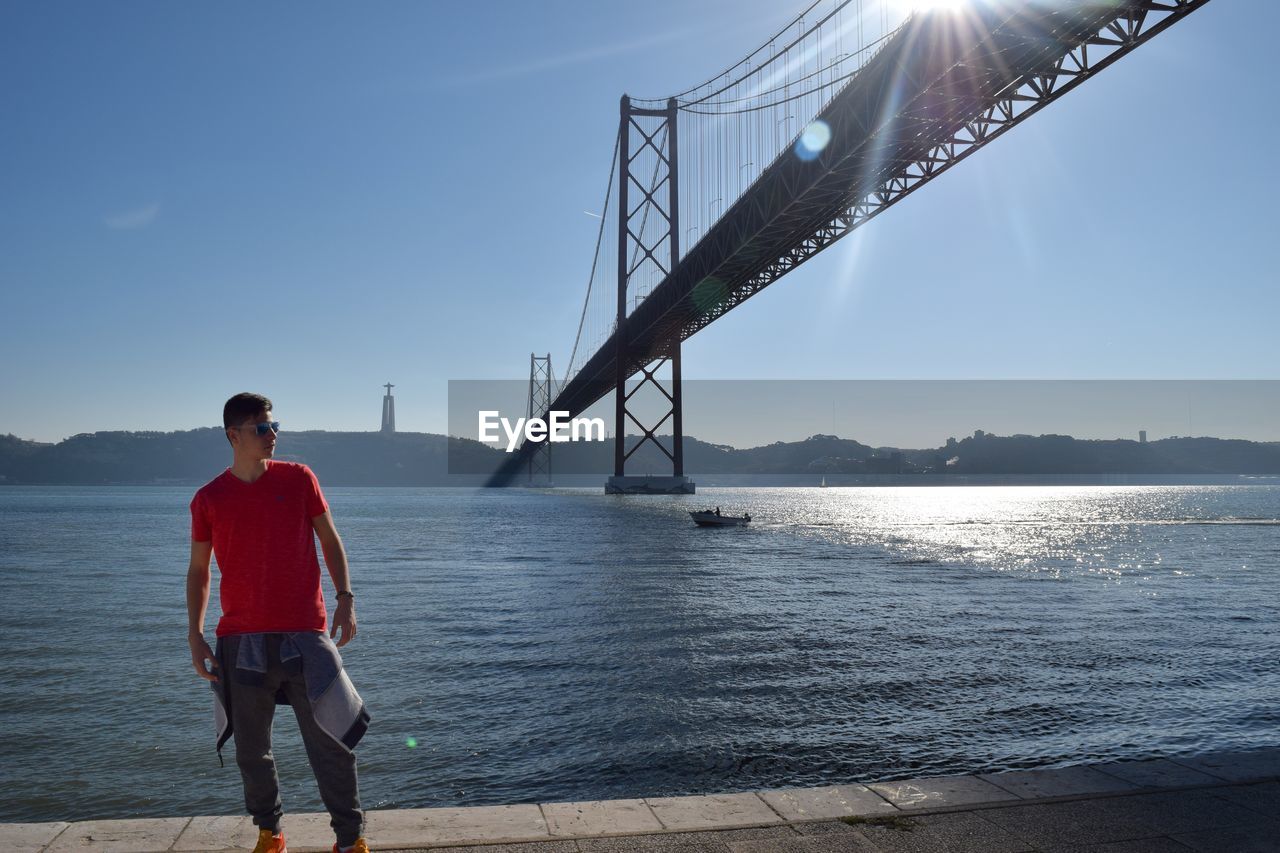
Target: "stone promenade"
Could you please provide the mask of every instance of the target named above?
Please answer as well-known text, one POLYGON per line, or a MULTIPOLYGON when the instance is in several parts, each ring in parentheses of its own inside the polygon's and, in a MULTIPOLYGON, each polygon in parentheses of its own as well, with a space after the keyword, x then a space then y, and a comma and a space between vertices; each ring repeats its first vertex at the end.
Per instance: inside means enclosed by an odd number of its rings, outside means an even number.
MULTIPOLYGON (((939 851, 1018 853, 1025 851, 1136 853, 1280 851, 1280 749, 1200 756, 816 788, 700 796, 462 808, 369 811, 367 835, 375 851, 431 850, 473 853, 838 853, 933 853, 939 851)), ((185 817, 30 824, 0 824, 0 851, 126 853, 250 850, 256 833, 247 817, 185 817)), ((292 853, 329 850, 332 840, 326 814, 286 815, 284 827, 292 853)))

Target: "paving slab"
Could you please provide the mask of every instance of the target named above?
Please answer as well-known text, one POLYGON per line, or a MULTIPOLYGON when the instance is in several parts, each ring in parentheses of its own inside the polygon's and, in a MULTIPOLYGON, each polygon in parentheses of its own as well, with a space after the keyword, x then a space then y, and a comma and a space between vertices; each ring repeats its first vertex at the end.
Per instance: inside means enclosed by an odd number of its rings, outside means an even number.
MULTIPOLYGON (((1123 813, 1147 824, 1152 830, 1151 835, 1173 835, 1178 833, 1248 824, 1259 818, 1256 813, 1243 806, 1219 797, 1211 790, 1186 790, 1153 793, 1114 799, 1109 806, 1113 813, 1123 813)), ((1280 823, 1275 826, 1280 831, 1280 823)))
POLYGON ((51 823, 22 823, 0 824, 0 849, 9 853, 16 851, 20 853, 37 853, 55 839, 57 835, 67 829, 71 824, 67 822, 53 822, 51 823))
POLYGON ((676 853, 728 853, 728 844, 741 841, 767 841, 779 844, 798 836, 790 826, 780 825, 714 831, 678 832, 651 835, 598 839, 581 839, 577 843, 582 853, 676 853))
POLYGON ((1087 766, 1040 770, 1022 770, 988 774, 979 774, 978 778, 998 786, 1024 799, 1033 799, 1120 792, 1138 790, 1140 786, 1112 776, 1087 766))
POLYGON ((730 853, 726 843, 714 837, 717 833, 712 832, 702 839, 691 841, 678 841, 662 836, 642 836, 584 840, 578 842, 578 849, 586 853, 730 853))
POLYGON ((978 853, 1031 853, 1034 849, 1030 844, 1002 828, 984 820, 979 813, 955 812, 942 814, 912 816, 901 822, 878 821, 874 819, 856 826, 857 831, 884 853, 978 853))
POLYGON ((1147 760, 1115 762, 1103 764, 1091 765, 1092 768, 1141 787, 1158 788, 1199 786, 1221 784, 1221 779, 1168 759, 1160 758, 1147 760))
MULTIPOLYGON (((578 853, 579 849, 576 843, 570 839, 544 842, 528 842, 492 845, 436 847, 430 848, 430 853, 578 853)), ((424 848, 409 848, 397 850, 387 850, 381 847, 376 847, 377 853, 420 853, 424 848)))
POLYGON ((1084 845, 1147 839, 1162 834, 1159 830, 1153 830, 1149 823, 1131 810, 1114 805, 1129 798, 1103 798, 1070 802, 1040 804, 1036 803, 988 809, 982 812, 982 817, 1037 848, 1049 848, 1055 846, 1084 845))
POLYGON ((883 853, 872 842, 855 832, 845 834, 803 837, 795 839, 787 839, 731 842, 727 845, 729 853, 883 853))
POLYGON ((863 785, 851 785, 801 789, 789 789, 759 792, 759 796, 775 811, 788 821, 804 821, 847 816, 895 813, 897 809, 876 792, 863 785))
POLYGON ((1171 759, 1180 764, 1231 782, 1261 781, 1280 777, 1280 750, 1270 749, 1239 752, 1219 753, 1203 756, 1171 759))
POLYGON ((903 809, 934 808, 1019 800, 1019 796, 984 779, 973 776, 952 776, 907 780, 885 783, 874 783, 869 787, 897 807, 903 809))
POLYGON ((551 836, 570 836, 574 837, 637 834, 663 831, 663 826, 642 798, 626 800, 597 801, 543 804, 541 808, 551 836))
POLYGON ((1280 847, 1274 834, 1257 828, 1232 828, 1230 829, 1218 829, 1174 836, 1174 840, 1185 845, 1192 850, 1204 853, 1275 853, 1280 847))
POLYGON ((646 802, 665 828, 675 830, 691 830, 739 827, 782 823, 783 819, 754 793, 658 798, 645 798, 646 802))
POLYGON ((980 851, 984 853, 1026 853, 1033 849, 1030 844, 999 826, 984 819, 981 812, 958 812, 954 813, 922 816, 914 819, 916 826, 910 835, 920 841, 917 846, 901 843, 906 837, 899 835, 899 845, 881 843, 882 836, 872 827, 862 829, 863 833, 888 851, 903 850, 940 851, 980 851))
POLYGON ((801 835, 821 835, 851 833, 856 831, 852 825, 841 820, 807 822, 794 824, 793 828, 801 835))
MULTIPOLYGON (((335 840, 335 835, 330 823, 331 819, 329 813, 286 813, 281 820, 281 830, 285 834, 290 853, 314 853, 318 851, 330 852, 335 840)), ((257 830, 255 826, 253 839, 255 843, 257 830)))
MULTIPOLYGON (((250 817, 246 816, 198 816, 193 818, 180 834, 171 849, 185 853, 189 851, 216 851, 252 849, 257 839, 257 828, 250 817)), ((290 844, 294 844, 291 834, 287 839, 290 844)))
POLYGON ((1190 853, 1190 848, 1170 838, 1164 837, 1088 845, 1078 845, 1044 848, 1044 853, 1190 853))
MULTIPOLYGON (((366 836, 373 848, 461 845, 468 843, 508 843, 526 841, 550 840, 550 834, 539 806, 530 804, 461 808, 375 810, 366 812, 366 836)), ((295 844, 290 836, 289 844, 291 851, 295 844)))
POLYGON ((72 823, 46 849, 52 853, 63 853, 67 851, 91 851, 95 853, 158 853, 169 850, 192 818, 163 818, 157 819, 97 820, 72 823))
POLYGON ((1246 785, 1239 785, 1213 790, 1214 795, 1220 798, 1243 806, 1258 814, 1275 818, 1280 816, 1280 782, 1266 782, 1246 785))
MULTIPOLYGON (((241 851, 252 848, 256 844, 258 829, 247 816, 200 816, 192 818, 169 849, 178 853, 213 853, 217 851, 241 851)), ((328 813, 298 813, 283 815, 281 827, 291 851, 302 853, 309 851, 330 851, 335 839, 328 813)))

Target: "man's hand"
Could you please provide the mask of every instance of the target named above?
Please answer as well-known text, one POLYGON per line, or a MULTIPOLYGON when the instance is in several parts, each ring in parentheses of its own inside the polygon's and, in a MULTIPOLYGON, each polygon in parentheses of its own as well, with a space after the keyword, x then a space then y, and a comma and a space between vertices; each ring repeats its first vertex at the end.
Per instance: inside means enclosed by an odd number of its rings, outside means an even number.
POLYGON ((219 681, 216 673, 218 666, 216 658, 212 650, 201 634, 193 633, 188 638, 193 666, 198 674, 204 679, 215 683, 219 681))
POLYGON ((331 639, 337 638, 341 630, 341 636, 336 645, 341 648, 356 636, 356 619, 354 611, 354 598, 349 594, 351 589, 348 564, 345 549, 335 527, 330 513, 326 511, 311 519, 314 531, 320 542, 326 565, 336 591, 340 592, 329 635, 331 639))
POLYGON ((338 599, 338 603, 334 615, 330 635, 330 639, 337 638, 341 629, 341 636, 335 644, 339 647, 344 646, 356 636, 357 625, 354 610, 354 602, 351 597, 344 595, 338 599))

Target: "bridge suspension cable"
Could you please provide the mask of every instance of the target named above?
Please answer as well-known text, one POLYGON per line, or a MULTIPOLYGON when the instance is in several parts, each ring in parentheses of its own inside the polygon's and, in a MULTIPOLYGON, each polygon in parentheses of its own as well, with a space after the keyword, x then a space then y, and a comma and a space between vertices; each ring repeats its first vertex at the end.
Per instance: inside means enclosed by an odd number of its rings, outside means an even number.
MULTIPOLYGON (((822 0, 815 0, 766 42, 722 74, 712 77, 698 85, 672 96, 678 100, 707 86, 712 85, 723 76, 741 66, 765 48, 771 45, 799 23, 803 23, 804 17, 823 2, 822 0)), ((668 100, 664 98, 636 98, 637 101, 649 101, 658 102, 668 100)))
POLYGON ((608 221, 615 174, 617 169, 620 138, 620 133, 615 139, 615 146, 613 152, 603 208, 599 216, 600 224, 583 307, 572 351, 563 380, 559 383, 558 392, 574 373, 577 355, 580 348, 592 298, 601 249, 608 221))
MULTIPOLYGON (((790 83, 781 85, 757 94, 714 102, 711 106, 723 106, 760 100, 765 95, 781 92, 784 96, 776 100, 738 108, 718 110, 704 110, 694 109, 700 102, 680 106, 682 112, 700 115, 735 115, 754 112, 786 104, 849 80, 861 69, 856 68, 837 77, 833 75, 828 81, 822 82, 810 89, 796 93, 790 93, 793 86, 820 76, 842 64, 845 60, 839 59, 790 83)), ((893 35, 891 31, 862 50, 871 50, 878 47, 893 35)))
MULTIPOLYGON (((857 2, 861 6, 860 0, 841 0, 835 8, 810 27, 796 35, 792 41, 780 50, 774 52, 772 40, 740 63, 724 73, 725 78, 745 62, 747 71, 736 79, 700 97, 682 100, 677 95, 677 102, 682 109, 702 104, 743 84, 750 78, 760 76, 765 69, 779 60, 789 55, 791 50, 801 44, 812 35, 819 33, 824 24, 830 21, 852 3, 857 2), (753 69, 750 64, 751 57, 765 47, 771 48, 769 58, 753 69)), ((843 62, 844 58, 856 56, 865 50, 867 46, 862 46, 855 52, 842 54, 842 58, 834 64, 843 62)), ((782 87, 769 91, 777 91, 785 88, 795 81, 790 81, 782 87)), ((804 19, 802 15, 797 19, 802 27, 804 19)), ((819 4, 815 3, 810 10, 819 4)))

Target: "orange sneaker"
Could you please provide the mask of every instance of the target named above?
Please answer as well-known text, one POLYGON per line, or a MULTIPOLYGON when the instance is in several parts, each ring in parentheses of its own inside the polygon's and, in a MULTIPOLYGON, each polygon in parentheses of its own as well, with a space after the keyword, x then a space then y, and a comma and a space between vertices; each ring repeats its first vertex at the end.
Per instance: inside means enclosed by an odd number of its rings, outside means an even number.
POLYGON ((253 853, 287 853, 287 847, 283 834, 277 835, 273 835, 271 829, 260 829, 257 844, 254 849, 253 853))
MULTIPOLYGON (((353 846, 350 848, 349 853, 370 853, 370 849, 365 839, 362 837, 357 839, 353 846)), ((342 853, 342 850, 336 842, 331 853, 342 853)))

